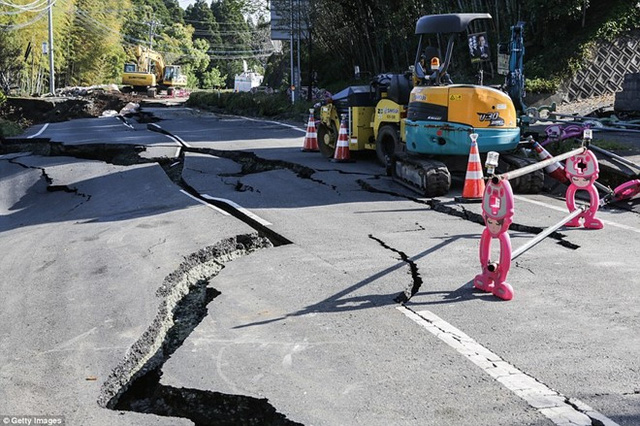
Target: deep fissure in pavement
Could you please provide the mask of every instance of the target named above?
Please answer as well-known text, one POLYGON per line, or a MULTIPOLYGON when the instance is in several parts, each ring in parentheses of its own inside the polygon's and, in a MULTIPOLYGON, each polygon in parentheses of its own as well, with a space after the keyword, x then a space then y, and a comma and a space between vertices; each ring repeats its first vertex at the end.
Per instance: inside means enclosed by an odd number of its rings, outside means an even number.
POLYGON ((218 426, 255 425, 290 426, 303 424, 289 420, 268 403, 268 399, 260 399, 248 396, 225 394, 217 392, 186 388, 177 388, 160 384, 161 374, 155 370, 138 379, 128 393, 127 398, 115 407, 116 410, 132 411, 163 416, 187 418, 194 422, 196 426, 203 426, 214 425, 218 426))
POLYGON ((125 356, 103 384, 98 402, 101 406, 112 409, 164 416, 188 418, 198 426, 213 425, 247 425, 251 424, 298 425, 278 412, 267 400, 240 395, 230 395, 217 392, 185 388, 176 388, 160 384, 163 365, 184 342, 192 332, 208 314, 207 306, 220 292, 208 286, 210 282, 224 267, 225 263, 272 245, 267 239, 251 233, 227 239, 187 256, 177 269, 166 277, 156 294, 162 299, 156 316, 147 330, 131 347, 125 356))
MULTIPOLYGON (((185 147, 181 148, 178 160, 174 158, 146 159, 138 155, 146 149, 144 146, 125 144, 103 144, 65 145, 61 143, 52 142, 47 139, 37 140, 11 140, 0 145, 0 154, 27 152, 35 155, 50 156, 67 156, 75 158, 102 161, 110 164, 124 166, 153 163, 158 163, 171 180, 191 195, 206 203, 213 205, 225 211, 248 225, 270 240, 276 246, 291 244, 290 240, 267 227, 230 205, 221 201, 204 198, 182 178, 185 147)), ((296 172, 300 178, 309 178, 315 171, 309 168, 292 163, 278 160, 267 160, 259 158, 252 153, 236 152, 229 152, 205 149, 189 148, 190 152, 208 153, 214 151, 212 155, 229 158, 239 162, 247 173, 259 173, 263 171, 282 169, 288 169, 296 172)), ((59 191, 72 192, 89 199, 90 195, 82 194, 73 189, 62 186, 55 186, 49 191, 59 191)), ((43 169, 43 174, 49 186, 52 182, 43 169)), ((7 161, 15 161, 15 157, 7 161)), ((30 167, 21 164, 22 167, 30 167)))
POLYGON ((73 145, 69 145, 59 142, 53 142, 48 139, 33 139, 17 139, 3 140, 0 146, 0 154, 6 154, 28 152, 34 155, 39 155, 47 157, 65 156, 82 159, 102 161, 109 164, 126 166, 145 163, 152 163, 156 160, 140 158, 139 154, 147 149, 144 145, 109 143, 97 143, 73 145))
POLYGON ((403 262, 407 263, 410 269, 412 280, 412 285, 407 288, 393 299, 398 303, 405 303, 418 292, 423 283, 422 277, 421 277, 416 263, 410 259, 410 257, 405 253, 390 246, 382 240, 369 233, 369 238, 377 242, 386 249, 398 254, 403 262))
POLYGON ((185 152, 204 154, 229 159, 241 165, 241 171, 238 173, 232 173, 220 174, 221 177, 239 177, 267 171, 280 170, 289 170, 295 173, 299 178, 306 179, 324 186, 329 186, 332 190, 337 191, 337 186, 328 184, 322 180, 312 177, 317 171, 309 167, 287 161, 267 159, 259 157, 254 152, 236 151, 225 151, 208 148, 204 148, 182 147, 185 152))
POLYGON ((290 170, 296 173, 299 177, 307 179, 316 172, 314 169, 298 164, 282 160, 275 160, 258 157, 255 153, 243 151, 226 151, 207 148, 183 147, 183 151, 192 153, 196 153, 210 155, 228 159, 240 164, 242 168, 240 173, 221 175, 222 176, 241 176, 275 170, 283 169, 290 170))

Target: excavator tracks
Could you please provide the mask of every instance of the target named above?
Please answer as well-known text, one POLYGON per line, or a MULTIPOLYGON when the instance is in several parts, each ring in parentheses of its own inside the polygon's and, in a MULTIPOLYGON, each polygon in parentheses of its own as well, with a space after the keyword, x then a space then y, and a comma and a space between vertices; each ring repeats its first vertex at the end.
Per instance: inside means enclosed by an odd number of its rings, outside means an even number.
MULTIPOLYGON (((519 193, 525 193, 532 194, 541 192, 544 185, 544 170, 538 170, 509 181, 514 192, 519 193)), ((538 163, 535 159, 519 156, 514 154, 504 154, 503 152, 500 156, 500 161, 497 169, 497 173, 504 173, 513 170, 519 169, 528 165, 538 163)))
POLYGON ((444 163, 434 160, 413 157, 407 154, 397 154, 391 161, 388 167, 388 173, 390 173, 394 180, 427 197, 434 197, 446 195, 448 193, 451 183, 451 176, 447 167, 444 163))
MULTIPOLYGON (((397 182, 422 195, 428 197, 444 196, 448 193, 451 185, 451 175, 445 163, 436 160, 423 158, 403 153, 395 155, 387 164, 387 173, 397 182)), ((515 193, 538 193, 542 191, 544 184, 544 173, 541 169, 509 181, 515 193)), ((517 169, 536 163, 535 159, 520 156, 513 154, 504 154, 500 155, 500 163, 497 169, 498 174, 517 169)))

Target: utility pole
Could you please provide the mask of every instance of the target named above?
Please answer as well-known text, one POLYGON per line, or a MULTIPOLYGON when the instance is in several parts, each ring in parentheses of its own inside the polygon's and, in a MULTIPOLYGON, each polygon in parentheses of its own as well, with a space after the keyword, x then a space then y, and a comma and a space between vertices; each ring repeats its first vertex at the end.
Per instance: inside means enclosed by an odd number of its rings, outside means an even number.
MULTIPOLYGON (((301 68, 300 51, 301 30, 301 26, 300 19, 301 19, 300 12, 300 0, 297 0, 297 61, 296 86, 301 88, 299 93, 302 94, 301 68)), ((300 100, 300 95, 296 97, 300 100)))
POLYGON ((55 86, 54 63, 54 55, 53 32, 53 22, 52 9, 53 5, 52 0, 48 0, 48 31, 49 53, 50 81, 50 93, 55 96, 55 86))
POLYGON ((294 17, 293 0, 290 0, 290 12, 291 20, 290 24, 291 28, 290 35, 290 64, 291 72, 290 77, 291 99, 292 104, 295 103, 295 94, 296 86, 295 88, 294 65, 294 17))
POLYGON ((312 91, 314 83, 313 69, 312 58, 312 33, 311 16, 310 18, 310 22, 308 26, 308 39, 309 43, 308 48, 308 65, 309 69, 308 88, 309 88, 307 98, 308 101, 312 101, 313 97, 312 91))
POLYGON ((152 20, 145 23, 150 26, 149 27, 149 49, 153 50, 153 38, 155 34, 154 31, 154 27, 160 22, 157 22, 154 17, 154 19, 150 19, 152 20))

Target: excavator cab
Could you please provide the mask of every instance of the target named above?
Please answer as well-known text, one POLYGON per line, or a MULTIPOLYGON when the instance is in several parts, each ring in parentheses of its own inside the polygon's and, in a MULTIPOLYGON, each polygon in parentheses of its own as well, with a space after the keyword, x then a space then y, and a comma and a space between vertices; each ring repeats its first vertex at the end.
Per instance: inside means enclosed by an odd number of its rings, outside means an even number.
POLYGON ((124 68, 124 72, 127 73, 137 72, 137 64, 133 63, 125 63, 124 68))
MULTIPOLYGON (((455 14, 427 15, 417 20, 415 33, 420 37, 413 69, 414 86, 410 95, 404 122, 404 152, 396 153, 387 164, 387 169, 396 180, 428 196, 437 196, 446 194, 450 188, 452 172, 465 172, 471 147, 470 134, 476 133, 479 152, 483 154, 492 151, 501 152, 499 168, 505 171, 513 167, 518 168, 531 163, 529 159, 512 155, 520 143, 520 131, 513 102, 508 94, 491 87, 471 84, 453 84, 447 71, 451 63, 455 39, 461 34, 465 34, 473 21, 492 18, 489 13, 459 13, 455 14), (429 39, 435 35, 447 41, 443 59, 440 50, 430 46, 429 39)), ((542 186, 543 174, 530 173, 524 180, 511 183, 522 192, 538 192, 542 186)))
POLYGON ((470 146, 469 133, 479 133, 478 144, 480 152, 513 150, 519 144, 520 134, 514 105, 508 95, 494 88, 469 84, 453 84, 447 72, 451 62, 455 39, 461 33, 465 33, 472 22, 481 19, 492 19, 489 13, 461 13, 457 14, 427 15, 417 20, 415 33, 420 37, 414 68, 414 80, 416 84, 411 93, 408 106, 406 126, 406 152, 421 154, 466 156, 469 152, 470 146), (434 35, 447 36, 447 45, 443 60, 432 69, 425 70, 422 63, 430 53, 436 53, 427 43, 428 37, 434 35))
POLYGON ((167 87, 178 87, 185 86, 187 82, 186 75, 182 74, 181 67, 177 65, 168 65, 164 68, 163 81, 163 85, 167 87))

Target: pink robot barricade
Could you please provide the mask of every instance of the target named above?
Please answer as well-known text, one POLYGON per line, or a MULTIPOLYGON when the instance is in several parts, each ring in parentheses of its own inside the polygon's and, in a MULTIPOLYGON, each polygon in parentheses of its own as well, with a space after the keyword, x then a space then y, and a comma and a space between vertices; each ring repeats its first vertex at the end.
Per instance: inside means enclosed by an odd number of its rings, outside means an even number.
POLYGON ((514 203, 512 190, 508 180, 502 179, 489 181, 485 190, 482 203, 483 216, 486 226, 481 236, 479 252, 480 261, 482 268, 482 273, 476 276, 473 281, 474 287, 486 292, 490 292, 499 298, 510 301, 513 297, 513 288, 505 281, 510 268, 512 251, 510 238, 507 231, 512 222, 514 211, 514 203), (490 261, 491 243, 494 238, 498 239, 500 246, 499 262, 490 261))
POLYGON ((570 184, 566 192, 566 204, 570 212, 576 211, 575 195, 578 190, 584 190, 589 194, 590 200, 590 207, 583 213, 566 223, 566 226, 573 227, 577 227, 581 226, 581 218, 584 222, 584 227, 588 229, 603 229, 603 222, 599 219, 595 217, 599 207, 599 195, 597 189, 594 184, 599 174, 599 167, 597 159, 591 151, 588 150, 583 153, 571 157, 566 160, 565 171, 570 184))

